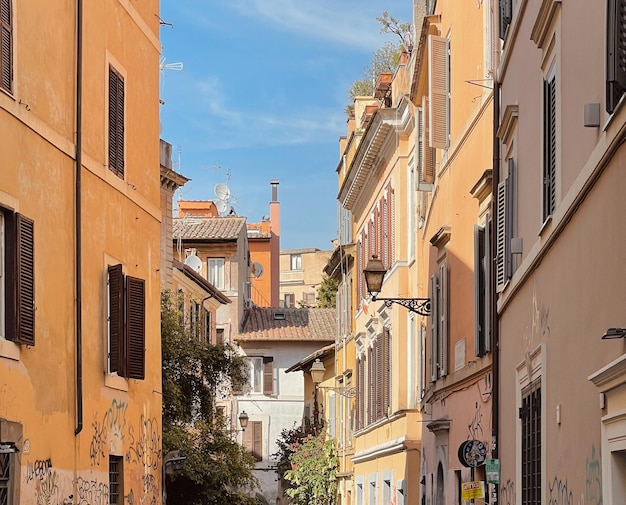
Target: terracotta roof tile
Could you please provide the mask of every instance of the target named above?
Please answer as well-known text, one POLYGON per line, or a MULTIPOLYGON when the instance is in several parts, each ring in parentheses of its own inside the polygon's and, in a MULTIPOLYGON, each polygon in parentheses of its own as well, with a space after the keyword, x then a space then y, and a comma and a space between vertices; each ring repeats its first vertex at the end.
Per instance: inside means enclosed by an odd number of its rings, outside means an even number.
POLYGON ((237 239, 243 227, 245 227, 246 217, 203 217, 185 216, 187 217, 173 219, 173 237, 177 239, 188 240, 217 239, 228 239, 233 240, 237 239))
POLYGON ((234 339, 241 341, 271 340, 284 341, 334 341, 336 330, 336 310, 332 308, 292 308, 288 309, 278 308, 263 308, 255 307, 247 311, 243 329, 234 339))

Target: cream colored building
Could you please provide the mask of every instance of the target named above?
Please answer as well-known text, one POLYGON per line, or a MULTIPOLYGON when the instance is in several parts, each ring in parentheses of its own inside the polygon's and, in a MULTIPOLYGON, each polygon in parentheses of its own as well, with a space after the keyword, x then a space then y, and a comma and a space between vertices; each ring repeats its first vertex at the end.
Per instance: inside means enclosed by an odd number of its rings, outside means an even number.
POLYGON ((0 182, 0 504, 137 503, 161 503, 162 455, 161 451, 160 224, 158 57, 160 53, 158 2, 78 1, 60 2, 0 0, 2 50, 0 57, 0 148, 3 155, 0 182))
POLYGON ((302 249, 284 249, 280 251, 280 296, 279 305, 287 308, 302 307, 316 307, 318 303, 317 298, 317 290, 323 279, 322 271, 332 251, 323 251, 316 248, 306 248, 302 249))

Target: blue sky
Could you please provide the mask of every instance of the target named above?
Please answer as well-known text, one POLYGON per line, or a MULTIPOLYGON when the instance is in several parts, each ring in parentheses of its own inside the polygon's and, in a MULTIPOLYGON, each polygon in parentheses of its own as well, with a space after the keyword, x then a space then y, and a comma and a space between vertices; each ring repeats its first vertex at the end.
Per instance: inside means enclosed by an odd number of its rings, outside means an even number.
POLYGON ((411 21, 412 0, 161 0, 161 18, 174 26, 162 25, 161 40, 166 64, 183 62, 183 71, 165 69, 161 75, 161 110, 162 138, 172 144, 175 169, 191 179, 182 189, 181 199, 200 200, 213 199, 216 183, 227 183, 231 193, 230 203, 238 214, 255 223, 268 213, 271 196, 270 180, 279 179, 278 199, 281 205, 281 248, 332 248, 331 240, 337 236, 337 202, 338 184, 335 170, 339 160, 339 137, 346 134, 345 107, 349 104, 347 90, 353 81, 362 77, 364 68, 371 62, 374 51, 396 36, 381 33, 376 17, 386 10, 401 21, 411 21))

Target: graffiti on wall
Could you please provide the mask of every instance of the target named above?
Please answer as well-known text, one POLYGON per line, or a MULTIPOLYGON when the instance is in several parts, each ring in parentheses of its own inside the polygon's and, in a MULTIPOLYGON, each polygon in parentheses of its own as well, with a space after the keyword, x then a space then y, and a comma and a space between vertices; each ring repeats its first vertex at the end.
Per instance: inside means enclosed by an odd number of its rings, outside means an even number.
POLYGON ((549 322, 550 309, 539 301, 537 296, 536 289, 533 287, 532 312, 530 327, 526 327, 523 337, 526 344, 526 350, 529 351, 533 350, 538 344, 540 342, 547 339, 550 335, 550 320, 549 322))
POLYGON ((504 505, 514 505, 515 501, 515 486, 514 481, 509 479, 505 483, 501 485, 500 490, 500 502, 504 505))
POLYGON ((553 480, 549 485, 549 505, 574 505, 574 500, 572 491, 569 489, 567 480, 563 481, 559 477, 555 476, 553 480))
POLYGON ((161 449, 161 436, 158 429, 158 423, 156 417, 151 418, 146 418, 142 415, 140 420, 138 433, 133 426, 129 426, 129 448, 126 454, 126 461, 130 463, 137 463, 146 468, 150 468, 157 471, 162 456, 161 449))
POLYGON ((79 477, 75 482, 78 501, 77 500, 78 505, 108 505, 109 501, 109 488, 107 484, 94 480, 90 480, 79 477))
POLYGON ((591 456, 586 461, 586 497, 588 505, 602 505, 603 501, 602 490, 602 485, 601 464, 599 450, 597 454, 595 445, 592 445, 591 456))
POLYGON ((94 420, 92 424, 93 431, 92 438, 90 445, 90 456, 92 464, 96 466, 100 464, 106 453, 107 443, 110 437, 122 441, 124 440, 124 432, 126 424, 126 413, 128 404, 114 399, 109 408, 105 413, 101 421, 98 421, 97 412, 94 416, 94 420))

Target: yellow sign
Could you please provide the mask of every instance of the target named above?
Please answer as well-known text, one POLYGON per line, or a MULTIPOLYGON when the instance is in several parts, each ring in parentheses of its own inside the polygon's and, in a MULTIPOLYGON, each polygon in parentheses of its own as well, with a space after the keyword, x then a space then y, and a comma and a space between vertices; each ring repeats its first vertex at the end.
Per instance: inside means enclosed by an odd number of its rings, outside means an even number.
POLYGON ((484 498, 484 483, 481 481, 475 481, 473 482, 466 482, 462 483, 462 500, 469 500, 473 499, 484 498))

